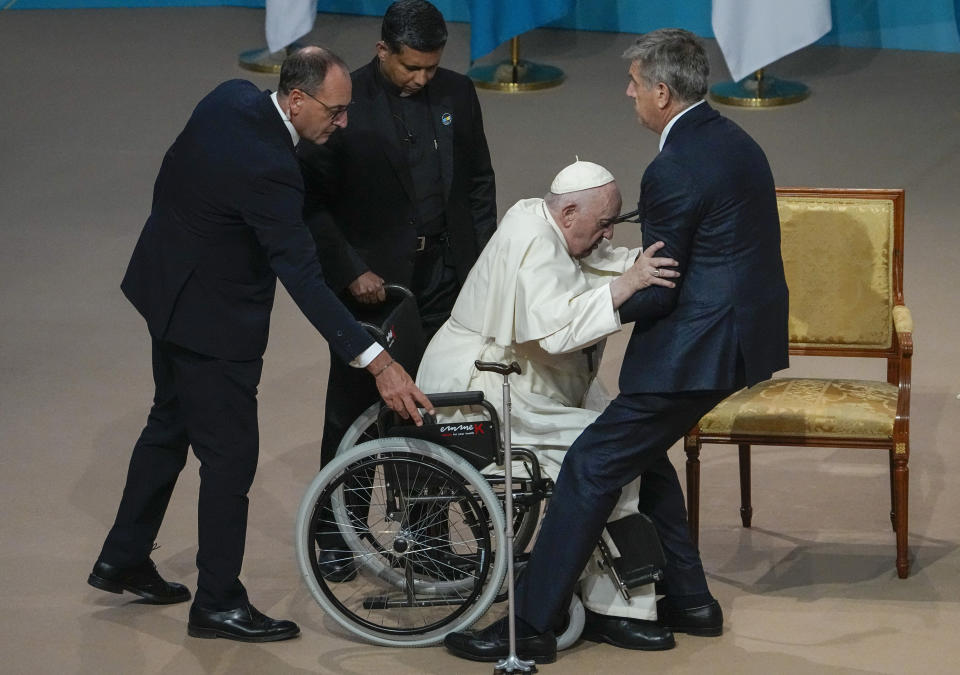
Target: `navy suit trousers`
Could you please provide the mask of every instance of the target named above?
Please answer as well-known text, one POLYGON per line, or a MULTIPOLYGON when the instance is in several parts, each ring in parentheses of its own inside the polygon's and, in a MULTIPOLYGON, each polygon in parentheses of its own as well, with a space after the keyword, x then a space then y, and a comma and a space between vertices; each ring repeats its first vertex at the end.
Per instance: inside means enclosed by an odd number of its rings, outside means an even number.
POLYGON ((641 475, 638 509, 653 519, 666 557, 665 578, 657 591, 673 597, 709 592, 700 557, 689 536, 683 491, 666 451, 731 391, 713 391, 661 394, 619 394, 593 424, 589 425, 567 452, 530 560, 518 586, 517 614, 541 633, 561 623, 573 591, 623 487, 641 475))
POLYGON ((243 605, 248 601, 244 587, 239 580, 245 544, 249 490, 256 471, 259 445, 256 396, 263 360, 229 361, 202 355, 167 342, 153 340, 153 368, 155 395, 146 425, 133 450, 123 494, 115 522, 105 541, 100 560, 122 567, 137 565, 148 558, 179 474, 185 465, 189 444, 200 462, 200 488, 198 511, 198 579, 195 604, 213 610, 229 610, 243 605))

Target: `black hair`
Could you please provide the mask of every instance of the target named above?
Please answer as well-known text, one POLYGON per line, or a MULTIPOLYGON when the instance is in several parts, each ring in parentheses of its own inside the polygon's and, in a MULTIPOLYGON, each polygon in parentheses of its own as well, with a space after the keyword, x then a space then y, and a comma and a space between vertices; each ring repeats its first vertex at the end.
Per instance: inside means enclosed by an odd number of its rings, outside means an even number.
POLYGON ((435 6, 425 0, 397 0, 388 7, 384 16, 381 29, 381 39, 392 53, 398 53, 404 45, 419 52, 434 52, 443 48, 447 40, 447 28, 442 14, 435 6))

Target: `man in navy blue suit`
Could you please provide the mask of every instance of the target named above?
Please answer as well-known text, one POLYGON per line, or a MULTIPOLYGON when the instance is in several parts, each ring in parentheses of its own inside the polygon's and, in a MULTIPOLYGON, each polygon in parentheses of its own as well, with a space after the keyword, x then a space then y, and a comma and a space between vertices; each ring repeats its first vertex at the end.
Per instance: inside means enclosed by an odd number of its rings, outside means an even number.
MULTIPOLYGON (((635 321, 621 370, 619 395, 568 451, 535 546, 517 593, 518 654, 545 664, 556 658, 554 634, 584 565, 623 486, 641 475, 639 507, 656 525, 666 556, 665 580, 659 585, 658 622, 674 631, 713 637, 722 634, 722 610, 708 589, 699 553, 690 540, 681 486, 666 451, 710 409, 735 390, 762 381, 787 365, 787 291, 780 252, 780 232, 773 177, 763 151, 740 127, 717 113, 704 101, 710 64, 695 35, 680 29, 663 29, 642 36, 623 54, 630 62, 628 92, 640 123, 660 136, 660 152, 643 173, 639 206, 645 248, 658 241, 666 242, 659 254, 676 260, 683 273, 674 287, 652 286, 638 292, 619 309, 622 322, 635 321)), ((446 646, 459 656, 476 660, 495 660, 507 654, 507 639, 503 621, 479 633, 448 634, 446 646)), ((613 623, 594 632, 615 645, 621 627, 613 623)))
POLYGON ((277 279, 341 359, 370 372, 389 407, 420 422, 417 406, 431 407, 407 373, 368 335, 325 284, 313 240, 302 219, 304 187, 294 148, 301 137, 321 144, 346 123, 352 87, 345 63, 330 51, 315 46, 293 53, 283 64, 277 93, 259 91, 252 83, 236 79, 219 85, 198 104, 189 121, 165 156, 155 184, 152 208, 120 288, 146 320, 152 341, 155 393, 147 424, 135 446, 117 516, 88 581, 92 586, 115 593, 133 592, 149 603, 168 604, 191 599, 185 586, 163 580, 149 557, 177 478, 186 461, 188 445, 201 462, 198 519, 197 588, 187 628, 191 636, 259 642, 294 638, 300 631, 294 622, 271 619, 253 607, 239 578, 244 553, 249 491, 255 473, 258 455, 257 393, 277 279))

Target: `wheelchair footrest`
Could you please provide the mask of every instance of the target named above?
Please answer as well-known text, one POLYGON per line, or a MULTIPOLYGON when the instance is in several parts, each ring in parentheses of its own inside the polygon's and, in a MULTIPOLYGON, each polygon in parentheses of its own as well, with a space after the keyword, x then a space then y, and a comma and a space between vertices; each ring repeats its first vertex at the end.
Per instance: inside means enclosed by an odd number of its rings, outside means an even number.
MULTIPOLYGON (((620 586, 626 590, 662 580, 665 559, 656 529, 651 519, 643 513, 637 513, 606 524, 606 529, 619 555, 611 556, 606 562, 615 574, 620 586)), ((611 554, 607 549, 606 554, 611 554)))
POLYGON ((639 566, 631 565, 622 558, 615 558, 612 563, 623 585, 628 589, 634 589, 643 585, 660 581, 663 579, 663 570, 654 565, 643 565, 639 566))

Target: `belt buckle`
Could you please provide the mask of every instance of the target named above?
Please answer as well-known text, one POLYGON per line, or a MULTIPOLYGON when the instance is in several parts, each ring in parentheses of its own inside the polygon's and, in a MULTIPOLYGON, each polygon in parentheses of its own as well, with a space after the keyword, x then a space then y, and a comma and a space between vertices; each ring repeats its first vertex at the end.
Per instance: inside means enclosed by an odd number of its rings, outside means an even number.
POLYGON ((426 240, 426 236, 418 236, 417 239, 418 244, 416 249, 416 253, 425 250, 426 240))

